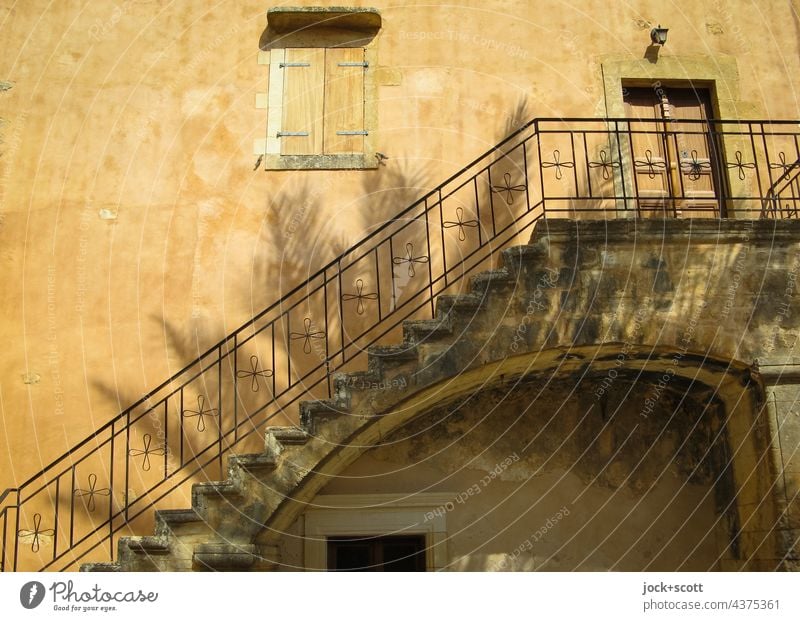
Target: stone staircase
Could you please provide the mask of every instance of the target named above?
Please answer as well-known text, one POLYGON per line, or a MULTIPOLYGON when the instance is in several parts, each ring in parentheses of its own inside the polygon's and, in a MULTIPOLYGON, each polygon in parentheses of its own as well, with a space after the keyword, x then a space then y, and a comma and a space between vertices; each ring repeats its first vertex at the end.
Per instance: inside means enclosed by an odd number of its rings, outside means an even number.
MULTIPOLYGON (((468 294, 438 296, 433 320, 405 321, 401 344, 369 347, 367 370, 334 376, 331 400, 301 402, 299 427, 267 427, 263 453, 230 456, 226 481, 193 485, 191 509, 156 512, 154 535, 119 539, 117 562, 84 565, 82 571, 270 571, 282 568, 280 554, 282 538, 333 477, 374 446, 424 412, 456 404, 487 386, 508 386, 524 376, 559 377, 574 384, 581 378, 619 372, 650 373, 649 386, 668 371, 676 384, 710 389, 727 415, 727 441, 737 448, 730 468, 737 483, 735 512, 742 531, 732 534, 740 550, 730 569, 796 569, 800 530, 796 529, 797 502, 781 482, 793 474, 757 456, 774 453, 775 439, 764 414, 764 388, 757 366, 744 361, 760 358, 769 361, 788 352, 764 350, 764 334, 790 335, 792 327, 770 312, 794 262, 800 231, 798 221, 631 220, 597 221, 540 220, 529 244, 500 251, 500 267, 471 277, 468 294), (741 306, 726 329, 737 339, 719 337, 731 279, 730 263, 735 256, 760 257, 741 264, 741 306), (769 288, 763 285, 765 273, 773 276, 769 288)), ((797 437, 783 434, 783 445, 796 446, 797 437)))
MULTIPOLYGON (((300 407, 300 427, 267 427, 263 454, 233 455, 228 458, 228 477, 225 481, 195 484, 192 489, 192 507, 184 510, 156 510, 153 536, 120 538, 116 563, 85 564, 81 571, 271 571, 279 565, 278 540, 283 529, 277 516, 284 505, 295 502, 298 490, 306 485, 309 473, 322 471, 334 451, 337 459, 343 459, 342 445, 361 446, 369 436, 379 433, 381 414, 427 386, 508 354, 508 342, 518 325, 502 321, 514 304, 521 302, 521 293, 535 287, 543 272, 537 265, 549 254, 546 243, 538 240, 529 245, 512 247, 501 252, 501 267, 471 277, 469 294, 438 296, 434 319, 405 321, 402 344, 369 347, 367 371, 335 375, 333 399, 301 402, 300 407)), ((318 490, 310 483, 302 495, 310 499, 318 490)))

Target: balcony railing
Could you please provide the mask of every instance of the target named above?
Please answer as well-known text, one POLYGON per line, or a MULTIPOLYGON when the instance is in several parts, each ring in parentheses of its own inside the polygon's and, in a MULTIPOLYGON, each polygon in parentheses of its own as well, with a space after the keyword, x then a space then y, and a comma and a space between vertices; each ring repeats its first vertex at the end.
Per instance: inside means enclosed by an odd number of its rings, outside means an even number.
POLYGON ((800 158, 787 167, 785 171, 769 189, 764 202, 764 217, 780 219, 796 218, 800 217, 798 213, 798 202, 800 198, 800 158))
POLYGON ((0 570, 69 569, 81 562, 113 560, 118 537, 148 529, 153 508, 187 503, 186 487, 198 479, 223 478, 224 457, 230 452, 261 451, 264 425, 295 422, 298 400, 330 397, 332 372, 362 368, 369 345, 398 340, 403 319, 433 316, 435 296, 462 288, 468 275, 489 268, 496 251, 514 243, 525 243, 535 222, 542 217, 599 218, 680 217, 797 218, 800 199, 798 125, 796 121, 669 121, 617 119, 538 119, 530 122, 392 218, 39 472, 17 487, 0 494, 0 570))

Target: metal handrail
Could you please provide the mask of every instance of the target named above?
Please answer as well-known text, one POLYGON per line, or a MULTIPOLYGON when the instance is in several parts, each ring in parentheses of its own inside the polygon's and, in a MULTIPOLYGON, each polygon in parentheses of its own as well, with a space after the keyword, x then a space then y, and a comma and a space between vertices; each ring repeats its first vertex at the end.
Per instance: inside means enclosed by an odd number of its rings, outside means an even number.
MULTIPOLYGON (((87 443, 125 417, 128 413, 146 402, 154 395, 184 374, 201 360, 215 351, 269 312, 281 307, 285 300, 307 287, 312 282, 340 263, 347 256, 387 229, 392 223, 402 218, 435 194, 439 188, 453 181, 463 172, 493 153, 537 121, 533 119, 468 164, 458 172, 452 175, 435 188, 394 216, 388 221, 365 236, 348 249, 330 261, 269 306, 255 315, 171 376, 72 448, 21 484, 19 487, 25 487, 40 477, 43 473, 71 455, 74 451, 87 443)), ((7 488, 0 497, 0 503, 10 491, 18 491, 20 488, 7 488)))
POLYGON ((761 205, 768 192, 777 187, 789 169, 772 182, 775 171, 800 155, 796 121, 681 121, 682 134, 660 122, 618 118, 570 119, 546 118, 528 122, 332 260, 16 488, 9 488, 0 495, 0 569, 53 567, 70 553, 72 563, 108 542, 108 558, 113 558, 115 539, 129 521, 142 514, 183 483, 212 466, 222 470, 222 458, 233 446, 240 447, 270 419, 318 390, 330 396, 332 371, 352 369, 368 346, 379 341, 408 317, 433 313, 435 297, 448 290, 545 216, 619 216, 621 211, 634 210, 634 215, 677 215, 682 208, 702 208, 718 218, 733 211, 770 218, 761 205), (677 179, 660 199, 639 189, 640 181, 657 172, 655 159, 637 153, 641 143, 660 145, 674 154, 686 135, 708 139, 709 158, 694 153, 681 159, 677 179), (714 200, 699 201, 691 186, 702 174, 717 185, 714 200), (99 503, 108 504, 100 521, 87 516, 89 503, 94 511, 99 503), (44 560, 39 553, 47 536, 52 538, 52 552, 44 560), (317 326, 305 310, 313 305, 322 319, 317 326), (32 551, 19 563, 21 538, 32 551), (106 469, 98 477, 91 460, 100 460, 106 469), (319 340, 320 344, 317 364, 308 359, 319 340), (259 396, 243 395, 248 387, 265 390, 259 396), (249 357, 250 366, 240 367, 239 353, 249 357), (132 495, 131 482, 140 482, 141 494, 132 495), (65 545, 58 537, 68 525, 69 537, 65 545), (159 476, 148 477, 157 461, 159 476), (260 340, 272 345, 266 356, 260 340), (149 434, 141 431, 150 416, 149 434))

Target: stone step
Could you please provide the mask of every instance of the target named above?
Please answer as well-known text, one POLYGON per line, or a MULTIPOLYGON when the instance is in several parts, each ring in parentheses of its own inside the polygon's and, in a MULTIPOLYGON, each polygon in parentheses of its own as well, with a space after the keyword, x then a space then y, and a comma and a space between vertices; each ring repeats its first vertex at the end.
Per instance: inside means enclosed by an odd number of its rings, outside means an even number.
POLYGON ((155 510, 155 535, 159 537, 167 537, 174 534, 179 530, 183 531, 187 526, 191 527, 205 524, 204 520, 196 512, 193 508, 191 509, 181 509, 155 510))
POLYGON ((228 466, 230 478, 233 481, 239 472, 246 472, 252 474, 256 474, 274 469, 276 462, 275 454, 270 453, 261 453, 257 454, 230 455, 228 459, 228 466))
POLYGON ((300 403, 300 418, 302 426, 307 433, 314 434, 317 422, 341 415, 344 411, 340 404, 330 399, 325 400, 320 400, 304 401, 300 403))
POLYGON ((404 343, 415 345, 432 339, 438 337, 450 335, 452 331, 451 319, 449 315, 442 315, 433 319, 411 320, 404 320, 403 325, 404 343))
POLYGON ((309 436, 304 430, 298 427, 267 427, 267 433, 272 435, 272 437, 283 445, 301 445, 307 443, 309 436))
POLYGON ((192 505, 193 509, 203 515, 208 504, 222 499, 228 502, 235 502, 241 500, 241 491, 237 485, 230 481, 218 482, 211 482, 195 483, 192 487, 192 505))
POLYGON ((201 544, 195 547, 193 555, 193 566, 198 569, 209 571, 245 571, 251 568, 257 561, 257 553, 255 545, 240 545, 213 543, 211 544, 201 544))
POLYGON ((275 462, 280 454, 289 447, 296 446, 302 446, 308 442, 309 436, 303 428, 295 427, 268 427, 265 436, 265 448, 266 454, 269 454, 275 462))
POLYGON ((496 292, 501 289, 507 289, 515 284, 516 280, 513 274, 506 267, 482 272, 474 275, 470 277, 470 292, 474 295, 481 297, 496 292))
POLYGON ((138 554, 155 555, 161 555, 168 554, 170 550, 169 542, 163 537, 157 536, 145 536, 141 537, 129 537, 121 539, 120 543, 125 545, 130 551, 138 554))
POLYGON ((445 316, 446 315, 452 315, 456 313, 468 313, 473 314, 481 308, 483 299, 479 296, 472 293, 466 294, 444 294, 437 297, 436 304, 436 309, 437 315, 445 316))
POLYGON ((118 572, 123 571, 119 563, 85 563, 80 566, 79 571, 82 572, 118 572))

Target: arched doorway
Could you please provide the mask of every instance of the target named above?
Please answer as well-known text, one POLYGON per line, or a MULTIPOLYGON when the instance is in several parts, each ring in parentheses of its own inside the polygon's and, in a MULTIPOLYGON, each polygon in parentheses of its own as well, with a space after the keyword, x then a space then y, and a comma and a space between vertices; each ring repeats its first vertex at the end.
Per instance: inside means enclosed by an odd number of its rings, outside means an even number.
MULTIPOLYGON (((666 373, 654 354, 645 362, 620 365, 608 352, 591 366, 563 364, 558 368, 495 376, 412 417, 390 412, 383 417, 385 435, 326 475, 325 483, 279 542, 284 568, 324 569, 321 545, 327 538, 425 535, 428 547, 428 568, 451 570, 714 570, 734 568, 753 557, 752 540, 742 547, 742 536, 756 524, 742 518, 741 503, 750 492, 736 464, 748 452, 737 429, 754 427, 755 417, 743 383, 731 380, 739 371, 723 364, 715 371, 683 368, 666 373), (731 395, 739 391, 738 406, 731 408, 731 395)), ((750 480, 762 479, 758 464, 750 464, 750 480)))

